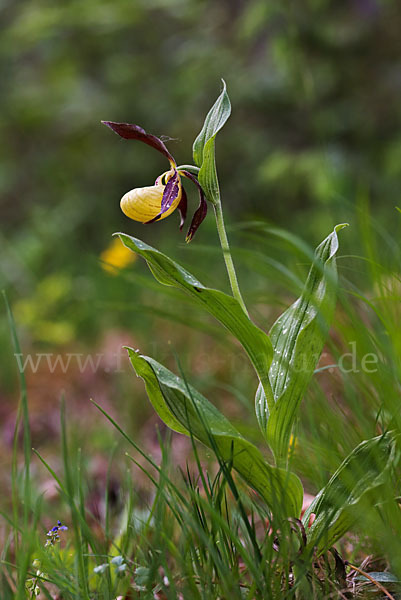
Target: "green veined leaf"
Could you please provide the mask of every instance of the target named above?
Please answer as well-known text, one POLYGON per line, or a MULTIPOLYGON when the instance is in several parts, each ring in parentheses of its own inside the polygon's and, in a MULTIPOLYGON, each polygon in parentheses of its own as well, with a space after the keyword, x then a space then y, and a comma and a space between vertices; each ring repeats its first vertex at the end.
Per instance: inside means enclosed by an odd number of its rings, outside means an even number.
POLYGON ((255 404, 258 421, 274 453, 279 464, 285 463, 288 456, 288 447, 292 429, 299 407, 322 351, 334 313, 336 298, 337 273, 335 261, 335 255, 338 249, 338 241, 337 232, 346 225, 336 225, 334 230, 316 249, 314 262, 311 268, 301 297, 279 317, 273 326, 270 333, 274 354, 269 373, 270 380, 275 402, 274 408, 269 415, 264 393, 261 387, 257 390, 255 404))
POLYGON ((300 515, 303 495, 302 484, 294 474, 270 465, 264 459, 260 451, 243 437, 223 415, 203 396, 193 387, 151 358, 140 355, 132 349, 128 349, 131 362, 137 374, 144 380, 148 396, 160 418, 173 430, 186 435, 190 434, 207 446, 217 450, 224 461, 232 461, 233 466, 246 482, 260 494, 278 518, 300 515))
POLYGON ((208 113, 205 119, 202 129, 193 144, 193 155, 194 161, 197 166, 201 167, 204 160, 204 149, 209 140, 215 137, 218 132, 224 125, 231 113, 231 104, 226 89, 226 85, 223 79, 223 90, 213 106, 208 113))
POLYGON ((392 432, 360 443, 343 462, 326 485, 319 493, 306 512, 303 518, 303 523, 307 529, 311 515, 315 514, 315 520, 308 531, 308 540, 307 549, 317 548, 318 556, 327 550, 354 525, 358 518, 363 516, 365 502, 373 503, 380 501, 380 493, 378 488, 385 483, 391 471, 396 465, 399 459, 399 453, 396 447, 396 439, 392 432))
POLYGON ((176 287, 187 293, 199 304, 223 324, 241 343, 248 355, 262 383, 266 381, 271 360, 273 355, 272 347, 269 337, 261 330, 247 317, 236 299, 218 290, 207 288, 181 266, 162 253, 141 241, 125 234, 119 234, 124 245, 139 254, 146 260, 151 271, 156 279, 163 284, 176 287))

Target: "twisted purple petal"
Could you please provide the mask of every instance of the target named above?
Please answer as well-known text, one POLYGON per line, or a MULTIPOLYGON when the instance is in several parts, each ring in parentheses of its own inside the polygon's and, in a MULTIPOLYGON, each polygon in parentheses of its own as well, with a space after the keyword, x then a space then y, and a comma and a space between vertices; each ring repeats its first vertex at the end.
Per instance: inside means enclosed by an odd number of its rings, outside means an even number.
POLYGON ((165 187, 162 198, 161 205, 161 209, 158 215, 152 219, 146 222, 145 224, 150 224, 158 220, 164 213, 168 211, 173 203, 179 195, 180 187, 180 179, 177 171, 174 169, 174 174, 168 181, 165 187))

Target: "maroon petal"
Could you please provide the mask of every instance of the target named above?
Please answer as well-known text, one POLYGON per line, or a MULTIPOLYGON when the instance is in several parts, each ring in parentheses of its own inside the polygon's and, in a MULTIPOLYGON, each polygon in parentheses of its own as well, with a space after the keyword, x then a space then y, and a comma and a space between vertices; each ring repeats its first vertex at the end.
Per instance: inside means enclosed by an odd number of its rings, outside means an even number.
POLYGON ((185 222, 186 217, 187 213, 187 196, 184 188, 182 186, 182 195, 178 208, 180 215, 180 223, 179 227, 180 231, 181 231, 185 222))
POLYGON ((174 174, 168 181, 165 187, 162 198, 161 205, 161 209, 159 214, 155 217, 146 223, 147 224, 153 223, 159 219, 164 213, 168 211, 173 203, 176 199, 179 194, 180 188, 180 179, 177 171, 174 169, 174 174))
POLYGON ((195 212, 192 219, 189 229, 186 236, 186 242, 189 243, 193 238, 197 230, 205 218, 207 214, 208 209, 207 204, 203 190, 195 176, 189 172, 184 170, 185 171, 180 171, 181 174, 188 178, 192 180, 198 188, 199 191, 200 201, 198 208, 195 212))
POLYGON ((105 121, 101 122, 107 126, 124 139, 136 139, 149 145, 160 152, 170 161, 175 164, 175 160, 169 152, 164 143, 157 137, 151 134, 145 133, 147 132, 138 125, 127 123, 121 123, 105 121))

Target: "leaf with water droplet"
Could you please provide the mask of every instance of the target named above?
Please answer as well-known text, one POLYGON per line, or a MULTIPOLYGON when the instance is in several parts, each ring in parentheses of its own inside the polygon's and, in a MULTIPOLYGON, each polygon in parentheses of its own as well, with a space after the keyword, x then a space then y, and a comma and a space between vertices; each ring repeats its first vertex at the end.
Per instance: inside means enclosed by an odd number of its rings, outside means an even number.
MULTIPOLYGON (((300 403, 305 393, 323 348, 333 316, 336 301, 337 273, 335 256, 339 246, 337 232, 347 225, 343 224, 335 226, 334 231, 318 246, 315 252, 314 262, 311 268, 301 297, 280 316, 271 329, 270 333, 274 354, 269 373, 269 377, 275 401, 274 407, 268 418, 257 409, 259 424, 279 464, 286 464, 289 454, 290 437, 300 403)), ((261 398, 266 402, 263 390, 260 385, 256 395, 258 405, 261 398)))
MULTIPOLYGON (((384 485, 394 473, 400 457, 398 436, 393 431, 362 442, 347 456, 327 483, 320 491, 306 511, 302 519, 305 527, 309 527, 306 551, 313 551, 318 556, 326 551, 354 525, 359 519, 363 519, 368 509, 382 500, 389 501, 388 492, 388 487, 384 485), (315 519, 309 528, 311 515, 315 515, 315 519)), ((392 487, 398 484, 395 480, 392 487)))

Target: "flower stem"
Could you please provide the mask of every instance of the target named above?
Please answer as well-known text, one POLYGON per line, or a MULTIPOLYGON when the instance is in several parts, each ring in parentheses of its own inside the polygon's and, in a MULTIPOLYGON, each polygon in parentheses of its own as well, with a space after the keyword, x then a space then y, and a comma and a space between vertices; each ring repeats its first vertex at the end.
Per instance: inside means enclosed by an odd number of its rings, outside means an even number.
MULTIPOLYGON (((231 253, 224 222, 222 207, 219 194, 218 196, 214 198, 213 204, 218 232, 229 279, 234 298, 236 298, 247 317, 250 317, 241 294, 231 253)), ((274 397, 267 371, 263 378, 259 373, 259 378, 263 388, 270 414, 274 407, 274 397)))
POLYGON ((231 287, 233 295, 238 301, 245 314, 249 317, 248 312, 241 294, 233 261, 225 228, 222 208, 220 199, 212 203, 213 204, 218 232, 221 246, 231 287))
MULTIPOLYGON (((234 296, 238 301, 245 314, 249 317, 248 312, 241 294, 231 253, 225 227, 219 190, 209 198, 214 208, 218 232, 221 246, 232 291, 234 296)), ((193 165, 181 165, 177 167, 177 171, 188 171, 199 177, 200 168, 193 165)))
POLYGON ((199 173, 200 168, 193 165, 181 165, 175 168, 179 171, 182 170, 184 170, 189 171, 197 176, 199 173))

